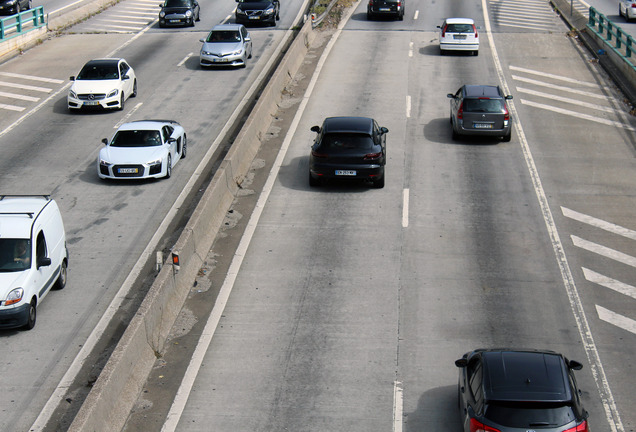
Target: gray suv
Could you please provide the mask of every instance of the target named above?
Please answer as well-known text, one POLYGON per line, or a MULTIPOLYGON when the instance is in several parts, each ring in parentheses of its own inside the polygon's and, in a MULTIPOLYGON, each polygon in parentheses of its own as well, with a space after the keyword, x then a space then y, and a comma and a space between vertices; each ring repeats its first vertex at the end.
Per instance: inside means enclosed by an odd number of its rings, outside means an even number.
POLYGON ((466 135, 481 136, 502 137, 504 141, 511 141, 512 123, 506 100, 512 99, 512 95, 505 95, 499 86, 483 85, 464 85, 454 94, 446 95, 450 99, 450 121, 453 131, 453 139, 457 139, 461 136, 466 135))

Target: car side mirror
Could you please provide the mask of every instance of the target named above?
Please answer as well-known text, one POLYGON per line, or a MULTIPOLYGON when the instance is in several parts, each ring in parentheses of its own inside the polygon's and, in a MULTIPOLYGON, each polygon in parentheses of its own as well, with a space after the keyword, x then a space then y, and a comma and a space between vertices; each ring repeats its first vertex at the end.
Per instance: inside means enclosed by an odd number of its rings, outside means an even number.
POLYGON ((449 94, 451 93, 447 94, 447 98, 455 99, 455 95, 453 94, 449 94))
POLYGON ((320 133, 320 127, 318 126, 312 126, 310 130, 317 133, 320 133))
POLYGON ((127 80, 131 78, 127 75, 124 75, 122 78, 122 80, 127 80))
POLYGON ((163 7, 163 5, 165 4, 161 3, 160 2, 159 7, 163 7))
POLYGON ((513 96, 511 95, 507 95, 506 94, 505 99, 509 100, 513 99, 513 96))
POLYGON ((245 35, 244 41, 249 42, 251 41, 251 38, 249 34, 246 36, 245 35))
POLYGON ((37 260, 37 268, 39 268, 45 266, 50 266, 51 264, 51 259, 47 257, 42 257, 37 260))
POLYGON ((74 81, 75 80, 75 76, 70 76, 69 80, 70 78, 70 81, 74 81))
POLYGON ((435 27, 439 29, 443 28, 439 25, 437 26, 435 27))
POLYGON ((174 138, 170 138, 167 140, 167 144, 170 144, 176 142, 176 139, 174 138))
POLYGON ((205 43, 206 41, 206 40, 202 38, 203 39, 198 40, 202 43, 205 43))
POLYGON ((468 363, 466 358, 462 358, 455 361, 455 365, 460 368, 466 367, 468 363))
POLYGON ((108 140, 107 138, 103 138, 101 142, 106 145, 108 144, 108 140))
POLYGON ((573 370, 580 370, 584 367, 583 366, 580 362, 573 360, 572 360, 568 362, 568 367, 573 370))
POLYGON ((388 128, 384 127, 381 127, 380 130, 381 133, 384 134, 388 133, 389 132, 388 128))

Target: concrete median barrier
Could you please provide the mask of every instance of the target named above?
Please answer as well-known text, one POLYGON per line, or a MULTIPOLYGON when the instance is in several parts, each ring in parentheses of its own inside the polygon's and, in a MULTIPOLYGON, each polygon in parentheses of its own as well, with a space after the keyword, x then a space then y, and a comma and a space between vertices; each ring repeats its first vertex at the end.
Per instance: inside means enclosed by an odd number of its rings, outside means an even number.
POLYGON ((179 259, 179 270, 172 265, 172 256, 164 264, 145 299, 121 339, 69 428, 71 432, 90 431, 121 431, 157 358, 161 356, 163 346, 199 271, 208 253, 243 180, 248 172, 281 101, 283 90, 301 66, 314 37, 311 22, 307 21, 300 30, 262 93, 208 187, 172 250, 179 259))

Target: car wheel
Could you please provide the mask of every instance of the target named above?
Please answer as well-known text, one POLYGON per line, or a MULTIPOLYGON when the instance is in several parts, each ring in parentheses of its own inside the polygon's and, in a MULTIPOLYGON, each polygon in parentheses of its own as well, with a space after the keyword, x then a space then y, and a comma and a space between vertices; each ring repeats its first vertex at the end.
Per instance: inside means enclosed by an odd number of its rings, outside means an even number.
POLYGON ((474 50, 473 52, 472 50, 472 55, 474 56, 478 56, 479 51, 478 50, 474 50))
POLYGON ((29 0, 27 4, 27 10, 28 10, 32 9, 32 0, 29 0))
POLYGON ((187 152, 187 138, 185 134, 184 134, 183 138, 183 142, 181 152, 181 157, 182 159, 186 158, 187 152))
POLYGON ((321 185, 321 184, 320 180, 315 178, 309 172, 309 183, 310 187, 316 187, 321 185))
POLYGON ((20 5, 19 2, 20 1, 16 2, 16 14, 19 14, 21 11, 20 5))
POLYGON ((66 285, 67 279, 67 264, 66 260, 63 260, 63 261, 60 268, 60 273, 57 280, 55 285, 55 289, 59 290, 63 289, 66 285))
POLYGON ((404 14, 403 13, 399 15, 398 18, 399 21, 403 21, 404 17, 404 14))
POLYGON ((37 316, 36 307, 36 299, 32 300, 29 306, 28 314, 28 318, 27 322, 24 326, 25 330, 29 330, 33 329, 36 323, 36 314, 37 316))
POLYGON ((200 12, 198 12, 196 17, 196 21, 200 21, 200 12))
POLYGON ((446 51, 440 48, 440 55, 443 56, 446 54, 446 51))
POLYGON ((510 142, 511 140, 511 131, 510 131, 502 138, 504 142, 510 142))
POLYGON ((620 5, 619 6, 619 17, 622 17, 622 11, 620 5))
POLYGON ((455 130, 453 126, 452 133, 452 140, 458 140, 459 138, 459 136, 455 130))
POLYGON ((376 188, 384 188, 385 184, 385 175, 383 174, 381 178, 373 181, 373 187, 376 188))
POLYGON ((123 92, 122 91, 121 97, 119 110, 124 110, 125 104, 125 96, 123 92))
POLYGON ((252 57, 252 48, 250 45, 250 50, 249 52, 248 59, 251 59, 252 57))
POLYGON ((171 177, 172 169, 172 164, 171 155, 168 155, 167 161, 167 165, 165 178, 167 179, 171 177))
POLYGON ((367 14, 367 20, 372 20, 372 16, 368 11, 367 14))
POLYGON ((138 93, 138 89, 137 80, 135 79, 134 81, 132 95, 131 93, 131 97, 136 97, 138 93))

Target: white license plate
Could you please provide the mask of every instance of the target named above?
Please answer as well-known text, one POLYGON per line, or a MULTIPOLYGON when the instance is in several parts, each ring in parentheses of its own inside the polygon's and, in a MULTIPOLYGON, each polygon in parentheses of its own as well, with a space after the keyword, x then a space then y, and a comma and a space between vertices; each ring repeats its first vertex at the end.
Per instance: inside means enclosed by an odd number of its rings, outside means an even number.
POLYGON ((249 19, 254 20, 260 19, 260 17, 258 16, 250 16, 249 19))
POLYGON ((84 105, 90 106, 94 106, 99 104, 99 102, 97 101, 84 101, 84 105))
POLYGON ((474 125, 473 125, 475 129, 492 129, 492 124, 486 123, 474 123, 474 125))
POLYGON ((454 39, 464 40, 468 37, 465 35, 453 35, 454 39))
POLYGON ((340 176, 356 176, 357 174, 358 173, 354 170, 335 170, 335 175, 340 176))
POLYGON ((118 171, 119 174, 134 174, 138 173, 138 168, 119 168, 118 171))
POLYGON ((212 59, 213 62, 218 63, 223 63, 229 61, 226 59, 212 59))

